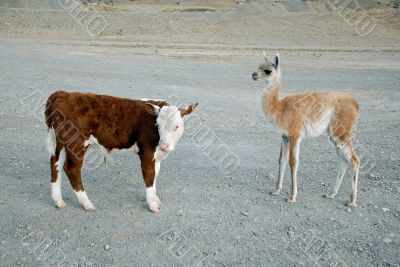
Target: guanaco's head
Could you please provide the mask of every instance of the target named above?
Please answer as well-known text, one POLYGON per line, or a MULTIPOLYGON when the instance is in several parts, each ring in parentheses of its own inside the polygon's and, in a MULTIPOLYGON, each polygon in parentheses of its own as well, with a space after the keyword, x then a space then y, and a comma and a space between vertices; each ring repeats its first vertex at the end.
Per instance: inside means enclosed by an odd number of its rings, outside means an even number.
POLYGON ((258 80, 262 80, 266 82, 264 83, 271 85, 276 82, 280 80, 280 62, 279 55, 277 52, 273 61, 269 61, 266 55, 265 50, 263 53, 265 61, 264 63, 260 64, 257 71, 252 74, 252 76, 253 80, 257 81, 258 80))

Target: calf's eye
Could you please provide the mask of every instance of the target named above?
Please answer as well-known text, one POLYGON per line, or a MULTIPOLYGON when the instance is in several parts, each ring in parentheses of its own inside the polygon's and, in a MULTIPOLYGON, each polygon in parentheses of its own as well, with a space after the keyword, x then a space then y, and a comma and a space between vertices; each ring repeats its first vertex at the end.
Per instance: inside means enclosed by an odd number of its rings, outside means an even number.
POLYGON ((271 74, 271 70, 264 70, 264 73, 267 75, 271 74))

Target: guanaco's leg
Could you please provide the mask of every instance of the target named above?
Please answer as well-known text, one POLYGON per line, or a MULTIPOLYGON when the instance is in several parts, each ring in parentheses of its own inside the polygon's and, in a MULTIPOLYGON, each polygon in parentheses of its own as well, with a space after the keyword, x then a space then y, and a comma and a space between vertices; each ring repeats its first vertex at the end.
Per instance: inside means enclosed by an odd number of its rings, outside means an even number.
MULTIPOLYGON (((348 206, 352 207, 356 207, 357 206, 356 202, 357 198, 357 191, 359 171, 360 162, 359 159, 355 153, 351 141, 346 140, 349 142, 342 141, 338 141, 338 153, 347 164, 351 167, 352 171, 352 194, 348 203, 348 206)), ((339 188, 341 180, 344 177, 342 176, 338 178, 340 179, 339 184, 335 184, 334 193, 336 193, 339 188)), ((345 173, 346 168, 344 167, 343 168, 345 173)))
POLYGON ((336 142, 332 140, 332 142, 334 145, 337 153, 338 165, 338 172, 333 189, 330 194, 325 195, 325 197, 329 199, 333 199, 337 194, 340 187, 347 168, 348 166, 348 162, 343 152, 340 147, 336 142))
POLYGON ((352 169, 352 194, 350 198, 350 200, 347 205, 351 207, 355 207, 357 206, 356 202, 357 198, 357 193, 358 181, 359 173, 360 161, 358 157, 355 153, 352 144, 350 144, 349 146, 351 153, 350 151, 349 163, 352 169))
POLYGON ((300 138, 297 136, 291 136, 290 138, 289 159, 289 164, 291 169, 292 185, 291 190, 291 194, 288 200, 288 202, 292 203, 296 202, 297 194, 297 172, 299 161, 300 138))
POLYGON ((279 171, 277 184, 276 189, 277 190, 270 193, 272 195, 278 195, 280 192, 282 188, 284 173, 287 163, 289 156, 289 137, 285 135, 282 136, 280 155, 279 158, 279 171))
MULTIPOLYGON (((356 207, 358 180, 360 163, 359 159, 355 153, 353 146, 352 139, 352 134, 354 126, 357 122, 358 118, 358 107, 351 101, 344 102, 343 101, 336 109, 336 113, 335 113, 329 128, 329 133, 330 131, 332 141, 333 141, 337 148, 338 153, 343 159, 352 169, 352 194, 347 206, 356 207)), ((342 177, 337 177, 339 178, 337 184, 334 189, 339 188, 342 177)))

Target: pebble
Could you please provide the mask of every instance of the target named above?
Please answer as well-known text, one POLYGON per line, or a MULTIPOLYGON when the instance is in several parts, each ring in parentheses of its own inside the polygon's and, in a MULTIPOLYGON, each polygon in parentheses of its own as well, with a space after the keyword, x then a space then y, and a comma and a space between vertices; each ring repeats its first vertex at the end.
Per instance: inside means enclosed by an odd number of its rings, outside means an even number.
POLYGON ((384 237, 383 242, 388 243, 390 243, 392 240, 389 238, 385 238, 384 237))
POLYGON ((179 210, 177 214, 180 216, 181 216, 185 213, 184 212, 183 210, 179 210))
POLYGON ((105 250, 108 251, 110 250, 110 245, 106 244, 104 247, 105 250))
POLYGON ((244 216, 248 216, 248 213, 244 211, 243 211, 240 213, 244 216))
POLYGON ((91 243, 90 246, 93 247, 96 245, 93 243, 91 243))
POLYGON ((389 212, 391 210, 388 208, 382 208, 383 212, 389 212))
POLYGON ((352 211, 351 208, 349 208, 345 211, 350 212, 352 211))
POLYGON ((288 231, 288 233, 287 233, 289 237, 289 238, 293 238, 295 234, 293 231, 288 231))

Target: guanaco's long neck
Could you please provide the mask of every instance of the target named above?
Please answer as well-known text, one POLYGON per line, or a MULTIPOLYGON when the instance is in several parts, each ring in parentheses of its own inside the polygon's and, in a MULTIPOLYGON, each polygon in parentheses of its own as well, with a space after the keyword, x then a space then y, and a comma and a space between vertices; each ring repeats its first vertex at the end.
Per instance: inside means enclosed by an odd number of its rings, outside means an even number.
POLYGON ((276 120, 276 116, 278 113, 280 106, 279 94, 280 90, 280 81, 276 81, 273 85, 266 89, 263 96, 263 108, 265 113, 271 118, 275 120, 276 120))

